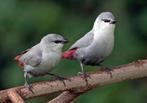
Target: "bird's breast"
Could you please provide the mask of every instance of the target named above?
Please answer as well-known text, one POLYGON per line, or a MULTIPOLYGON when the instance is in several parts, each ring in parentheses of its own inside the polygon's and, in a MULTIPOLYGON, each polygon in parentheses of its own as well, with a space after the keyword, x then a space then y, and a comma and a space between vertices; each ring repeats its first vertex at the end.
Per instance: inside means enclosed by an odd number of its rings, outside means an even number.
POLYGON ((62 56, 56 53, 43 53, 42 62, 41 64, 43 68, 44 67, 49 68, 49 69, 54 67, 59 61, 61 57, 62 56))
POLYGON ((114 28, 110 27, 108 28, 103 30, 103 29, 98 31, 94 33, 94 40, 90 48, 92 48, 90 49, 94 48, 94 50, 102 55, 107 56, 111 53, 114 46, 114 28))
POLYGON ((110 55, 111 51, 112 52, 114 45, 114 35, 112 34, 108 35, 104 35, 100 38, 96 39, 91 46, 92 47, 86 48, 88 49, 96 55, 97 53, 97 56, 106 57, 109 55, 110 55))
POLYGON ((36 67, 32 70, 29 72, 34 76, 45 75, 52 70, 59 61, 61 57, 61 55, 54 53, 43 53, 42 56, 42 60, 41 64, 37 67, 36 67))
POLYGON ((77 50, 75 57, 80 60, 83 61, 84 64, 90 64, 92 65, 97 64, 102 61, 103 61, 104 58, 110 55, 113 49, 114 43, 114 37, 113 32, 100 32, 104 34, 97 34, 99 35, 95 37, 97 38, 94 38, 93 42, 87 47, 83 48, 77 50))

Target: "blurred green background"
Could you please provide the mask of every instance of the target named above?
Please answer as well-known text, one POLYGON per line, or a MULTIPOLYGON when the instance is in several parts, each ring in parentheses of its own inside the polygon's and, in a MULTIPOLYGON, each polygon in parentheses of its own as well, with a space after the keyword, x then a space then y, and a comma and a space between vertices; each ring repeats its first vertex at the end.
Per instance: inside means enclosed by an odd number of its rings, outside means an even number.
MULTIPOLYGON (((91 29, 96 18, 98 14, 104 11, 112 11, 118 20, 115 33, 115 48, 112 55, 103 63, 111 67, 116 66, 122 64, 128 63, 135 60, 147 58, 147 0, 83 0, 0 0, 0 65, 1 69, 0 76, 0 90, 24 84, 23 71, 18 67, 13 59, 17 54, 26 49, 34 45, 39 42, 42 37, 48 33, 57 33, 62 35, 66 37, 70 42, 64 48, 65 51, 71 44, 91 29)), ((119 83, 105 86, 97 88, 81 96, 77 99, 76 103, 147 103, 147 78, 142 79, 124 82, 119 83)), ((77 72, 80 71, 80 66, 76 61, 62 60, 58 66, 51 72, 64 76, 72 76, 77 75, 77 72)), ((54 94, 28 100, 26 103, 44 103, 57 94, 54 94)), ((49 76, 42 77, 34 78, 29 79, 29 82, 35 82, 45 80, 54 79, 49 76)), ((85 69, 87 71, 94 71, 98 67, 90 67, 86 66, 85 69)))

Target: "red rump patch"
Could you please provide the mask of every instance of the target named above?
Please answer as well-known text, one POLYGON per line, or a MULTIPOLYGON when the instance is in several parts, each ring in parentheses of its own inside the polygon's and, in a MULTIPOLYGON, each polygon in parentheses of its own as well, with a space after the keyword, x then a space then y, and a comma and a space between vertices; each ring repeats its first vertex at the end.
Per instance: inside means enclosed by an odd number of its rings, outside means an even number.
POLYGON ((17 62, 19 63, 17 64, 21 67, 24 67, 24 63, 23 62, 19 60, 21 56, 29 51, 31 49, 28 49, 22 52, 13 59, 17 62))
POLYGON ((63 59, 71 59, 72 60, 75 52, 77 49, 76 47, 75 49, 71 49, 63 53, 62 56, 63 59))
POLYGON ((17 64, 21 67, 25 66, 24 65, 24 63, 19 60, 21 56, 22 55, 19 55, 15 57, 14 60, 19 63, 17 64))
POLYGON ((14 59, 15 61, 19 61, 20 55, 17 55, 14 59))

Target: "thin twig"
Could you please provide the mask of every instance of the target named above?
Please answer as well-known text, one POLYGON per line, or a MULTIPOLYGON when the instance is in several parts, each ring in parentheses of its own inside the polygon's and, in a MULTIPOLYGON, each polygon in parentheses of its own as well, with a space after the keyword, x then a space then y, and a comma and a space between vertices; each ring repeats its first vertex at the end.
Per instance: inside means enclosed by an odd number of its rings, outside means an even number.
MULTIPOLYGON (((124 65, 114 68, 114 70, 112 72, 112 78, 109 76, 111 75, 104 71, 102 71, 88 74, 90 75, 90 78, 87 79, 89 84, 88 87, 92 87, 98 85, 99 86, 107 84, 109 84, 117 82, 121 82, 121 81, 133 79, 138 78, 147 77, 147 60, 139 60, 141 61, 134 62, 130 64, 124 65)), ((77 76, 69 78, 71 80, 64 80, 66 86, 64 86, 63 82, 59 81, 60 80, 50 81, 46 81, 37 83, 33 83, 32 85, 32 89, 34 93, 33 93, 23 86, 13 88, 10 89, 15 89, 16 89, 20 96, 24 99, 28 99, 33 97, 42 95, 49 94, 56 92, 68 90, 74 89, 81 88, 86 86, 85 80, 81 77, 80 76, 77 76)), ((6 90, 4 90, 0 91, 0 102, 5 102, 8 100, 9 100, 7 92, 9 89, 6 90)))

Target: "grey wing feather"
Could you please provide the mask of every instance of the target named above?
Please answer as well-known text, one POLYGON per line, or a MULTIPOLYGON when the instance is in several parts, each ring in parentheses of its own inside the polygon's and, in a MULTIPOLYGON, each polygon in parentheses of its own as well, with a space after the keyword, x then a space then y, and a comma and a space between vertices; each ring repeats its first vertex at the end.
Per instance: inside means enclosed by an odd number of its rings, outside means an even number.
POLYGON ((39 45, 35 45, 37 46, 32 47, 29 51, 22 55, 20 59, 22 61, 27 65, 29 65, 33 67, 34 67, 38 66, 41 62, 42 57, 42 53, 39 47, 39 45))
POLYGON ((86 47, 92 43, 93 39, 93 35, 94 35, 92 30, 90 31, 80 39, 71 46, 70 49, 79 48, 86 47))

